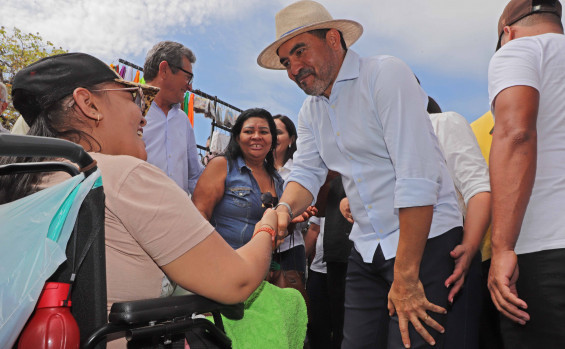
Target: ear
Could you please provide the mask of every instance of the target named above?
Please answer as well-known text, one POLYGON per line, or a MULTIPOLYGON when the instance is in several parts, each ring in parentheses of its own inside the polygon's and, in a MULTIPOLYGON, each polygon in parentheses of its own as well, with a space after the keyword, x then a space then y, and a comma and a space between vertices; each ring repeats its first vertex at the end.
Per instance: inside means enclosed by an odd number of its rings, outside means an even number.
POLYGON ((505 26, 503 29, 504 32, 506 37, 506 42, 508 42, 516 38, 516 35, 515 28, 514 28, 510 26, 505 26))
POLYGON ((340 35, 338 30, 333 28, 326 33, 326 41, 331 48, 336 49, 340 49, 341 47, 340 35))
POLYGON ((84 88, 80 87, 73 90, 73 96, 75 103, 81 111, 86 117, 95 121, 103 120, 104 116, 101 112, 97 101, 91 92, 84 88))
POLYGON ((291 140, 290 144, 293 145, 291 144, 295 143, 296 139, 296 136, 292 136, 290 140, 291 140))
POLYGON ((159 68, 158 75, 163 77, 164 76, 169 72, 170 72, 170 67, 167 61, 161 61, 159 65, 159 68))

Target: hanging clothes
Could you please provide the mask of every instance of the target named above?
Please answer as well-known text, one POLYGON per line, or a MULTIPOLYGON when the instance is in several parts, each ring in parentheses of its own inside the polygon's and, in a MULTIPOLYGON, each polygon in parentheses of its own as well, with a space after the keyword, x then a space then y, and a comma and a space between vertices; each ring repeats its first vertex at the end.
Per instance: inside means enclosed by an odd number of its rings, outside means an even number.
POLYGON ((124 80, 129 81, 133 81, 134 75, 134 68, 129 66, 126 66, 126 70, 124 76, 124 80))
POLYGON ((194 128, 194 95, 192 92, 190 95, 188 106, 188 110, 187 114, 192 127, 194 128))
POLYGON ((139 83, 140 81, 140 71, 138 70, 136 70, 135 76, 133 82, 135 83, 139 83))
POLYGON ((120 71, 119 74, 123 79, 125 76, 126 68, 125 64, 124 67, 123 65, 120 71))
POLYGON ((221 154, 223 153, 229 143, 230 137, 229 135, 222 133, 218 130, 214 130, 210 143, 210 153, 214 155, 221 154))

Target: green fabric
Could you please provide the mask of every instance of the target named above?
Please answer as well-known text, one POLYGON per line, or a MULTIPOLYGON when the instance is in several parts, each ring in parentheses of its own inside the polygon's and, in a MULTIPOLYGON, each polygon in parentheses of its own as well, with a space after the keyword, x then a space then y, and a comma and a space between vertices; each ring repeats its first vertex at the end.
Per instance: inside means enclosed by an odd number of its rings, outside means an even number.
POLYGON ((245 310, 243 320, 232 320, 222 317, 226 333, 232 341, 234 349, 252 349, 256 348, 283 349, 303 348, 306 334, 307 317, 306 304, 300 292, 291 288, 282 289, 264 281, 245 302, 245 310))
POLYGON ((92 189, 97 189, 95 188, 101 187, 103 186, 102 177, 100 177, 102 176, 98 177, 93 186, 92 189))
POLYGON ((47 237, 53 241, 58 242, 63 226, 79 189, 82 183, 79 183, 74 189, 68 196, 60 207, 57 212, 53 218, 49 227, 47 237))

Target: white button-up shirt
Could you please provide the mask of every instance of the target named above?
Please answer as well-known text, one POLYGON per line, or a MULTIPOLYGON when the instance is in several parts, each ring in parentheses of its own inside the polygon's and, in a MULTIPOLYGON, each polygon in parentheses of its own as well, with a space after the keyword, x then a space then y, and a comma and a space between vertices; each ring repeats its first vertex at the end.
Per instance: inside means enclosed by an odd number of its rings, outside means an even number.
POLYGON ((196 144, 194 132, 186 114, 180 108, 180 104, 173 105, 166 116, 154 101, 146 116, 147 124, 144 128, 143 133, 143 140, 145 141, 148 158, 148 162, 160 168, 184 190, 189 194, 193 192, 199 177, 203 170, 203 167, 199 160, 196 144))
POLYGON ((329 168, 341 174, 355 223, 349 237, 365 262, 370 263, 379 244, 386 259, 395 257, 399 235, 398 208, 433 205, 434 213, 429 238, 436 237, 453 228, 463 224, 453 185, 426 110, 427 96, 417 83, 412 71, 399 59, 389 56, 361 57, 349 48, 329 98, 321 96, 311 96, 306 99, 299 113, 298 128, 298 150, 295 154, 293 170, 287 182, 293 181, 302 185, 316 197, 329 168))

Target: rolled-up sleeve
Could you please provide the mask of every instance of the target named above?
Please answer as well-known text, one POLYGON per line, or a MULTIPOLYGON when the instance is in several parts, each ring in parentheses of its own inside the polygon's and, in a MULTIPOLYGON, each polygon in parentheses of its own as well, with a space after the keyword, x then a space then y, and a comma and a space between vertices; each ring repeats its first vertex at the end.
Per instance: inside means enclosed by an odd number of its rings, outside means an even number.
POLYGON ((408 66, 397 58, 391 57, 384 63, 386 65, 374 79, 380 81, 374 93, 378 116, 383 127, 385 142, 395 170, 396 180, 394 195, 394 208, 434 205, 438 202, 441 174, 439 163, 442 159, 438 156, 439 152, 434 148, 438 146, 426 109, 428 97, 420 87, 408 66))

